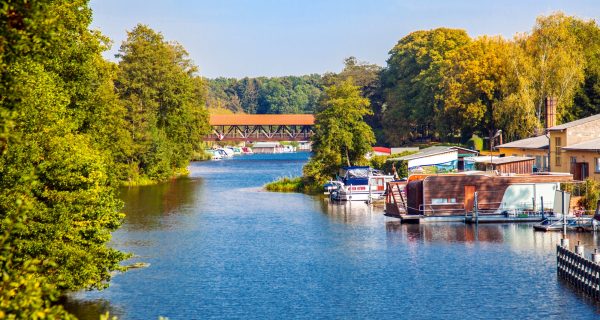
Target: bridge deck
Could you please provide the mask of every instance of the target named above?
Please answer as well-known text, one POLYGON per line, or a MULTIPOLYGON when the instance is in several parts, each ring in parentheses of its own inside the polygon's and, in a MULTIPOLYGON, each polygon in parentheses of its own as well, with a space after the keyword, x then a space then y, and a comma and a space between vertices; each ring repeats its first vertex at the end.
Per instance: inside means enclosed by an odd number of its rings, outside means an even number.
POLYGON ((311 114, 233 114, 229 115, 210 115, 210 126, 239 126, 246 125, 251 126, 255 125, 270 126, 288 125, 305 126, 310 126, 314 125, 315 117, 311 114))

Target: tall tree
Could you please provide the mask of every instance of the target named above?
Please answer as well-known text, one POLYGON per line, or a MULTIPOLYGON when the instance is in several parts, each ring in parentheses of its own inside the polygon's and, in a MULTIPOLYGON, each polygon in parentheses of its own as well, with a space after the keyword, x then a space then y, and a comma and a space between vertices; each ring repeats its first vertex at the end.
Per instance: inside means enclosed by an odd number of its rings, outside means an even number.
POLYGON ((179 44, 166 42, 161 34, 140 23, 129 34, 119 49, 119 75, 116 88, 127 109, 127 119, 129 123, 129 130, 135 147, 128 161, 130 167, 129 180, 136 180, 141 175, 157 180, 161 180, 171 177, 178 169, 187 165, 195 149, 199 147, 202 135, 207 132, 207 114, 201 101, 197 99, 194 77, 197 67, 192 63, 183 47, 179 44))
POLYGON ((383 143, 385 139, 382 130, 383 130, 381 122, 382 118, 382 109, 384 102, 381 84, 381 75, 383 68, 375 64, 370 64, 366 62, 361 62, 356 58, 352 56, 344 59, 344 68, 339 74, 326 74, 323 78, 324 85, 332 85, 346 80, 352 78, 355 84, 360 87, 363 97, 369 99, 372 111, 372 114, 365 117, 365 121, 370 125, 376 135, 376 139, 378 143, 383 143))
POLYGON ((325 181, 333 175, 341 165, 348 165, 361 163, 364 159, 365 154, 370 151, 375 140, 373 132, 369 126, 364 120, 365 116, 372 113, 369 107, 369 100, 361 96, 360 87, 353 85, 354 81, 350 78, 338 84, 326 88, 324 96, 320 102, 319 111, 316 115, 313 140, 314 155, 303 169, 304 175, 310 179, 312 183, 320 183, 325 181))
POLYGON ((100 96, 111 89, 110 67, 104 63, 101 55, 106 40, 99 34, 87 29, 91 21, 91 12, 85 0, 67 1, 43 1, 10 1, 0 6, 0 121, 2 129, 0 140, 0 266, 4 276, 0 284, 0 303, 6 315, 19 318, 50 317, 68 317, 50 302, 66 290, 101 288, 106 287, 112 271, 121 269, 118 264, 126 255, 106 247, 111 231, 118 227, 122 216, 119 212, 121 204, 117 198, 113 167, 114 155, 102 149, 104 145, 99 133, 94 130, 103 118, 96 115, 118 115, 118 104, 111 103, 111 96, 100 96))
POLYGON ((572 103, 576 91, 584 79, 584 70, 585 62, 582 47, 573 31, 574 19, 561 13, 538 17, 532 32, 529 36, 520 38, 521 44, 532 60, 527 75, 531 80, 532 90, 536 107, 536 115, 540 123, 544 117, 544 105, 547 97, 557 98, 557 109, 558 121, 570 118, 573 112, 572 103))
POLYGON ((597 23, 593 20, 586 21, 573 18, 572 31, 575 35, 583 51, 585 61, 584 78, 584 83, 576 91, 574 99, 574 107, 570 115, 565 116, 564 121, 570 121, 600 113, 600 28, 597 23))
POLYGON ((440 70, 444 62, 453 51, 464 46, 470 42, 470 38, 464 30, 441 28, 431 30, 413 32, 400 40, 389 53, 390 57, 387 62, 387 67, 382 75, 382 83, 385 94, 386 106, 383 117, 383 126, 386 137, 389 143, 398 144, 420 135, 429 135, 428 130, 435 125, 435 116, 441 108, 438 97, 441 93, 441 83, 442 79, 440 70))
POLYGON ((443 93, 440 97, 443 104, 443 112, 438 114, 438 121, 443 127, 447 134, 469 136, 473 131, 492 137, 498 129, 503 129, 505 133, 512 137, 527 136, 531 134, 537 126, 533 104, 530 98, 526 93, 526 80, 519 76, 523 69, 523 56, 516 45, 499 37, 490 37, 484 36, 455 51, 446 62, 442 70, 443 80, 443 93))

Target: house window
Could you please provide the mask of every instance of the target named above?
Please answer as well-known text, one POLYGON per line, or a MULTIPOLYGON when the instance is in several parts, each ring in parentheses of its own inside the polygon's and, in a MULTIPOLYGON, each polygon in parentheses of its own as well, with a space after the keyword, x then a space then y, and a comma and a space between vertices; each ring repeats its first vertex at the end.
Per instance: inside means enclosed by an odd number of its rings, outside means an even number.
POLYGON ((576 163, 577 162, 577 158, 575 156, 571 156, 570 158, 570 162, 572 163, 576 163))
POLYGON ((596 173, 600 173, 600 158, 594 158, 595 170, 596 173))
POLYGON ((555 162, 556 166, 561 166, 561 143, 562 145, 561 137, 555 137, 555 162))

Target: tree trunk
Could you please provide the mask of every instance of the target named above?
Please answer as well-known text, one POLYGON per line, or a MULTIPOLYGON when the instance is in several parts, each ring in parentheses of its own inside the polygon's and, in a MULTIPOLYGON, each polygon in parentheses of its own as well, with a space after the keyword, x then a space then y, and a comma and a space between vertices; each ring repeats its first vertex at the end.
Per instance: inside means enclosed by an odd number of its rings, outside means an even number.
POLYGON ((347 161, 347 165, 350 166, 351 166, 351 165, 349 157, 348 149, 346 146, 345 151, 347 161))

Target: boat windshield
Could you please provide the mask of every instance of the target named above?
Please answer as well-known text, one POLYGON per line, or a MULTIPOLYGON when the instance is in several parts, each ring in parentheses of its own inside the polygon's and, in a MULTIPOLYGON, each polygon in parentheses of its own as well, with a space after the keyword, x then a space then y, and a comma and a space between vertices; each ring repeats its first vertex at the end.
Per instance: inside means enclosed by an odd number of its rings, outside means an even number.
POLYGON ((369 169, 367 168, 358 168, 354 169, 351 169, 347 171, 347 173, 346 177, 349 178, 368 178, 369 176, 369 169))

